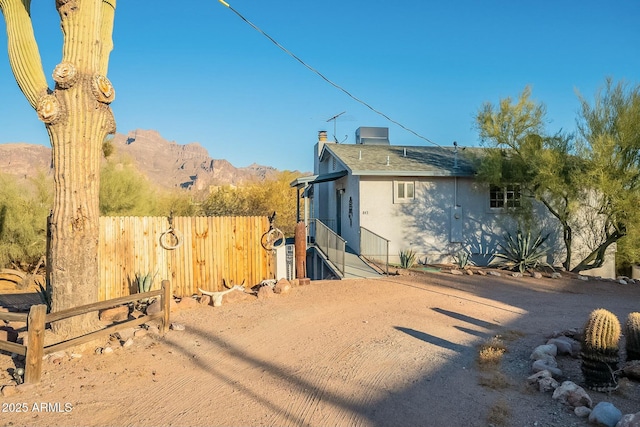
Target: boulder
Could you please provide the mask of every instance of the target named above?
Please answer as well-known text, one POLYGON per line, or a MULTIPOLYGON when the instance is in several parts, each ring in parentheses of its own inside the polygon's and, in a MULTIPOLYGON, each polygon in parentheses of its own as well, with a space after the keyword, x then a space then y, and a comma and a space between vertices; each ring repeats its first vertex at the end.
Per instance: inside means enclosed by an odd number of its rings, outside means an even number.
POLYGON ((590 415, 591 411, 591 409, 585 406, 579 406, 574 409, 574 414, 580 418, 586 418, 590 415))
POLYGON ((129 316, 129 307, 125 305, 115 307, 111 308, 102 310, 99 313, 99 317, 100 321, 107 322, 118 322, 127 320, 129 316))
POLYGON ((532 372, 538 372, 546 370, 550 372, 553 377, 562 377, 562 371, 557 367, 557 363, 553 357, 553 361, 551 359, 543 360, 537 360, 533 362, 532 367, 532 372))
POLYGON ((633 414, 628 414, 624 415, 616 425, 616 427, 640 427, 640 412, 633 414))
POLYGON ((556 345, 552 344, 546 344, 544 345, 540 345, 536 347, 530 356, 530 360, 538 360, 545 359, 549 356, 555 357, 558 353, 558 349, 556 345))
POLYGON ((273 290, 268 286, 262 286, 258 289, 257 296, 259 300, 262 300, 269 299, 275 295, 273 290))
POLYGON ((598 403, 592 410, 589 416, 589 422, 598 426, 615 427, 621 419, 622 415, 621 411, 609 402, 603 402, 598 403))
POLYGON ((559 401, 564 404, 574 408, 581 406, 585 406, 589 408, 593 407, 593 401, 584 389, 571 381, 564 381, 554 392, 552 398, 559 401))
POLYGON ((551 345, 555 345, 557 349, 557 354, 564 355, 569 355, 576 358, 579 354, 581 346, 579 341, 562 335, 555 338, 552 338, 547 341, 547 344, 551 345))
POLYGON ((284 294, 288 293, 291 289, 291 285, 289 281, 285 279, 280 279, 275 285, 273 291, 277 294, 284 294))

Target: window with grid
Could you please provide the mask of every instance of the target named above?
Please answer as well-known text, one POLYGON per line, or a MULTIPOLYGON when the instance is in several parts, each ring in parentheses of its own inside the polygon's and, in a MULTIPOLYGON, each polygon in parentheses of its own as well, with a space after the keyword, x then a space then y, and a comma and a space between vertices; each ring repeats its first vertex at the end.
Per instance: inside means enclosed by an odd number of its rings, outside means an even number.
POLYGON ((517 184, 508 184, 510 185, 500 186, 491 185, 490 190, 490 208, 517 208, 521 206, 521 197, 520 186, 517 184))
POLYGON ((409 182, 401 181, 395 181, 395 187, 394 202, 399 203, 406 202, 414 199, 415 195, 415 184, 413 181, 409 182))

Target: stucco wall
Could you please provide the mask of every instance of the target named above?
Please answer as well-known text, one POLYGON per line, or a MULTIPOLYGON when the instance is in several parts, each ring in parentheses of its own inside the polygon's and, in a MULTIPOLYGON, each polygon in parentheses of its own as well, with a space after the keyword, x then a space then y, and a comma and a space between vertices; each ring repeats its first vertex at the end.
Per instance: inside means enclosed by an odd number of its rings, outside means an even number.
MULTIPOLYGON (((490 261, 491 257, 498 249, 498 243, 502 241, 505 231, 514 232, 517 228, 517 222, 503 211, 489 208, 489 197, 487 188, 468 178, 436 177, 430 178, 408 177, 401 180, 415 182, 416 193, 414 200, 403 203, 394 203, 393 194, 393 181, 381 178, 363 178, 360 181, 361 201, 360 205, 361 225, 390 240, 390 255, 393 262, 398 262, 400 250, 411 248, 418 253, 420 262, 437 263, 452 262, 454 255, 463 250, 471 254, 476 264, 483 265, 490 261), (458 214, 459 219, 455 219, 454 214, 458 214), (457 206, 456 210, 452 211, 453 206, 457 206)), ((557 224, 543 209, 538 209, 538 217, 536 223, 546 232, 552 232, 548 242, 556 251, 561 248, 558 241, 557 224)))

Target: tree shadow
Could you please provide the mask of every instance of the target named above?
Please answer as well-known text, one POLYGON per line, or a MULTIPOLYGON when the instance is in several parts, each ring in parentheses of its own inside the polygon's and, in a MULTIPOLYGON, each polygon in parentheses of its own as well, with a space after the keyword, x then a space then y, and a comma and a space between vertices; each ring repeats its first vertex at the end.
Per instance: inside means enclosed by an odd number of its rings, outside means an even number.
POLYGON ((457 344, 452 342, 421 331, 415 330, 415 329, 397 326, 394 326, 394 330, 395 329, 408 335, 430 344, 453 351, 457 353, 461 353, 469 347, 463 345, 457 344))

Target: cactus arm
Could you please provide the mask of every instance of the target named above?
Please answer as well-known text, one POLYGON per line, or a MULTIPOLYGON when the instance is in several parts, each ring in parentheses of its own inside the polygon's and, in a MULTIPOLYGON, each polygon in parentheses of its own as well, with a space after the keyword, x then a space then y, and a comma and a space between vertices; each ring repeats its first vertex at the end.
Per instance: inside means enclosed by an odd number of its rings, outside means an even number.
POLYGON ((17 83, 30 105, 36 109, 39 98, 47 93, 48 87, 33 29, 30 13, 30 0, 0 0, 0 9, 5 17, 8 45, 8 53, 10 65, 17 83))

